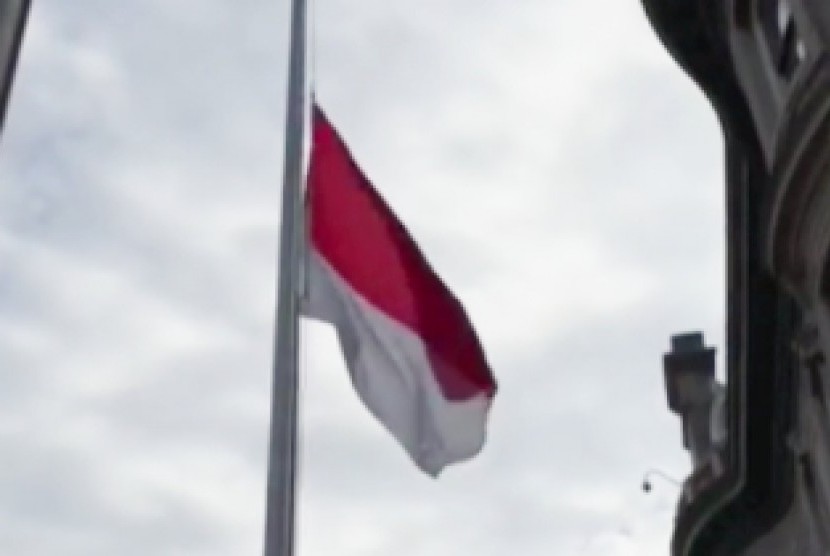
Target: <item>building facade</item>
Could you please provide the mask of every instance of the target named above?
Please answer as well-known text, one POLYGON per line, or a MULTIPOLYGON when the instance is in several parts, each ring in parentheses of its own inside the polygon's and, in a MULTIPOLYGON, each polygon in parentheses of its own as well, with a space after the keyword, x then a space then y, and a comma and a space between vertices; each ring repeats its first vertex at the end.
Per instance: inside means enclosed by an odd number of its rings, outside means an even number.
MULTIPOLYGON (((694 467, 678 506, 672 543, 672 556, 816 556, 830 554, 830 421, 827 356, 830 351, 830 39, 830 3, 826 0, 642 0, 647 16, 666 49, 703 92, 720 119, 726 155, 725 182, 727 238, 726 392, 708 395, 702 386, 711 372, 703 355, 685 367, 672 362, 684 356, 675 344, 664 361, 669 405, 684 421, 684 443, 692 452, 694 467), (692 422, 699 438, 687 443, 686 426, 692 422), (708 407, 711 424, 707 439, 702 414, 708 407), (698 405, 674 403, 682 397, 694 398, 698 405)), ((698 354, 706 351, 701 340, 685 347, 698 354)))

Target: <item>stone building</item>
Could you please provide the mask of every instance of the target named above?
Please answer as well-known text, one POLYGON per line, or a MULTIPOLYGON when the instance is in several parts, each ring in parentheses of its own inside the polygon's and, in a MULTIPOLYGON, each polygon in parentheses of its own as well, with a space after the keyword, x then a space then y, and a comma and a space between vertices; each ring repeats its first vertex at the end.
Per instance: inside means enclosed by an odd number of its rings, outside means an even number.
POLYGON ((725 150, 725 179, 727 266, 726 380, 725 395, 714 385, 714 359, 698 334, 676 336, 664 362, 669 406, 683 418, 684 444, 692 454, 694 466, 678 504, 672 543, 672 556, 816 556, 830 554, 830 421, 826 356, 830 347, 830 278, 828 254, 830 247, 830 2, 826 0, 641 0, 652 26, 671 55, 703 92, 720 120, 725 150), (711 427, 705 427, 707 410, 711 427))

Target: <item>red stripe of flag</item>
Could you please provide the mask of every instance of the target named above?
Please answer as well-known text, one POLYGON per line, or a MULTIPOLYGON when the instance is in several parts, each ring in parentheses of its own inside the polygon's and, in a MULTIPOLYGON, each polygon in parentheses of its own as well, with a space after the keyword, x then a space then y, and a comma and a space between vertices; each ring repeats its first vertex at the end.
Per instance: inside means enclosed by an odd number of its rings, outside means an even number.
POLYGON ((313 106, 313 138, 308 181, 308 196, 311 242, 313 247, 351 287, 376 308, 420 337, 424 344, 436 379, 444 396, 450 401, 463 401, 483 393, 490 397, 495 394, 496 384, 480 343, 463 306, 435 273, 407 231, 355 163, 346 146, 318 106, 313 106))

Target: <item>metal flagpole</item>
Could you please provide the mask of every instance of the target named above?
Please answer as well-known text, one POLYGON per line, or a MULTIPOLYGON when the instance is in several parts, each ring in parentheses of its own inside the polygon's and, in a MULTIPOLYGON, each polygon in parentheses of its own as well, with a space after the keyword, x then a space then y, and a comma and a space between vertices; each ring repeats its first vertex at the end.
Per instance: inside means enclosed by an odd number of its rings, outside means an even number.
POLYGON ((276 327, 275 334, 270 438, 269 443, 264 556, 292 556, 294 544, 295 491, 297 429, 299 273, 303 166, 303 137, 305 125, 306 0, 292 0, 292 7, 285 137, 285 149, 278 273, 276 327))

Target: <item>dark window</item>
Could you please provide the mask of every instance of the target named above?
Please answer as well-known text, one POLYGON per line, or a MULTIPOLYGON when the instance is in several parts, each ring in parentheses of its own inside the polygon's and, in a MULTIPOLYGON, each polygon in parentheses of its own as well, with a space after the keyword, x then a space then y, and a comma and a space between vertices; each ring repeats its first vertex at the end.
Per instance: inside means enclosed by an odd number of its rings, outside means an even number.
POLYGON ((823 380, 821 373, 821 366, 815 363, 808 365, 808 370, 810 377, 810 381, 811 393, 821 407, 826 409, 825 393, 823 380))
POLYGON ((830 311, 830 251, 825 253, 825 258, 823 262, 823 269, 820 280, 820 296, 826 307, 824 307, 830 311))
POLYGON ((806 52, 804 43, 798 32, 789 0, 758 0, 758 15, 766 40, 770 56, 775 66, 776 71, 782 76, 789 79, 805 56, 806 52))

